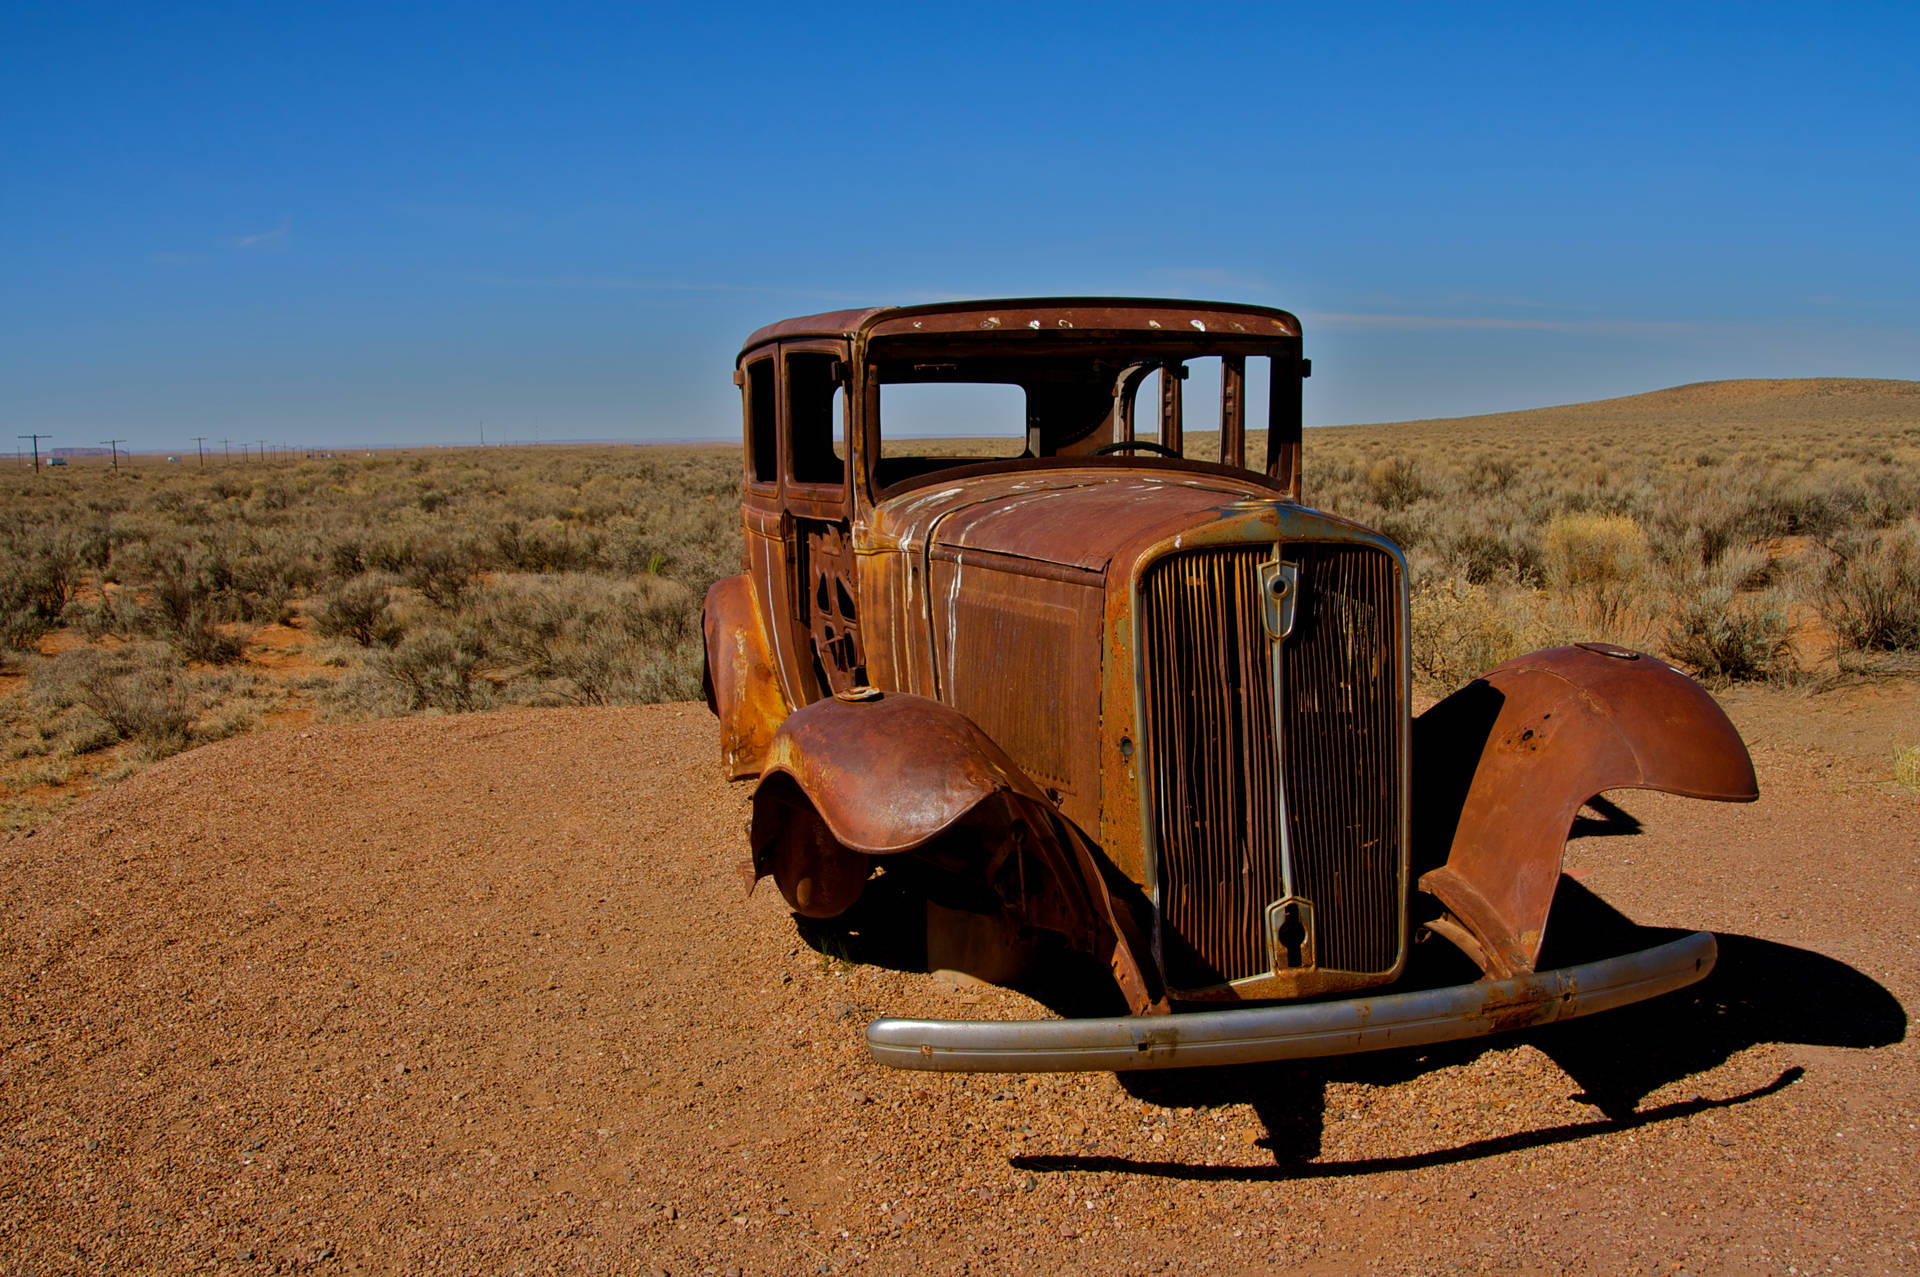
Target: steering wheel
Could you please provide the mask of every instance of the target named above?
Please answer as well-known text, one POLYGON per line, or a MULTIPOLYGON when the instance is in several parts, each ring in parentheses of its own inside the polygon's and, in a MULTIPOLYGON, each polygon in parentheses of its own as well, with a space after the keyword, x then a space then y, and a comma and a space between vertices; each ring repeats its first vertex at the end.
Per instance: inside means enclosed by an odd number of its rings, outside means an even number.
POLYGON ((1182 455, 1177 450, 1153 441, 1136 439, 1116 441, 1101 445, 1093 449, 1090 455, 1107 455, 1124 450, 1143 449, 1169 457, 1178 458, 1182 455))

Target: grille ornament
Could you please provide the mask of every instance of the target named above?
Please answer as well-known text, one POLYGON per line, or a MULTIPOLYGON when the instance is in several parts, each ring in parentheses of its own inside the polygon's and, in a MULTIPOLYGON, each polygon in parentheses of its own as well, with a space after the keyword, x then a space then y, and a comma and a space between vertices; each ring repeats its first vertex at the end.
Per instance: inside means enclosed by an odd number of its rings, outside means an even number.
POLYGON ((1260 574, 1263 622, 1269 637, 1277 642, 1284 639, 1293 631, 1299 584, 1297 566, 1279 560, 1276 546, 1276 559, 1260 565, 1260 574))
POLYGON ((1290 896, 1270 903, 1265 914, 1265 929, 1269 958, 1269 970, 1276 972, 1317 967, 1317 963, 1312 901, 1290 896))

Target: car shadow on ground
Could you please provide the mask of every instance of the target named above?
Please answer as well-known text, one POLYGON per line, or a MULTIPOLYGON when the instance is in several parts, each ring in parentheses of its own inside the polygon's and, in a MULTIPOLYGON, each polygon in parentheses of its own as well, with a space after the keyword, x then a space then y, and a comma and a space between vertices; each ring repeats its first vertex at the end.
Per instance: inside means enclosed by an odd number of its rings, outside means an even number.
MULTIPOLYGON (((1267 1129, 1257 1143, 1272 1154, 1272 1166, 1227 1167, 1109 1157, 1029 1156, 1012 1158, 1014 1166, 1033 1171, 1096 1170, 1201 1180, 1326 1178, 1451 1164, 1641 1127, 1763 1099, 1801 1080, 1805 1070, 1795 1065, 1760 1087, 1721 1097, 1698 1097, 1640 1108, 1649 1093, 1712 1068, 1763 1042, 1869 1049, 1901 1042, 1908 1020, 1901 1003, 1880 983, 1845 963, 1795 945, 1721 932, 1715 970, 1698 985, 1643 1003, 1560 1024, 1433 1047, 1267 1065, 1122 1074, 1121 1083, 1137 1098, 1174 1108, 1248 1103, 1267 1129), (1326 1124, 1326 1091, 1330 1082, 1388 1086, 1518 1043, 1531 1044, 1552 1059, 1582 1089, 1573 1097, 1598 1109, 1596 1119, 1505 1135, 1405 1156, 1318 1162, 1326 1124)), ((1567 965, 1675 939, 1681 932, 1638 927, 1572 879, 1562 879, 1542 967, 1567 965)), ((1446 947, 1432 941, 1409 977, 1414 986, 1474 978, 1446 947)))
MULTIPOLYGON (((1793 945, 1732 933, 1719 933, 1716 969, 1701 983, 1651 1001, 1569 1022, 1442 1045, 1298 1062, 1119 1074, 1122 1085, 1138 1099, 1170 1108, 1248 1104, 1267 1128, 1257 1143, 1272 1154, 1272 1166, 1213 1166, 1101 1156, 1018 1156, 1011 1164, 1035 1172, 1092 1170, 1205 1180, 1324 1178, 1450 1164, 1631 1129, 1763 1099, 1801 1080, 1805 1070, 1794 1066, 1760 1087, 1723 1097, 1699 1097, 1640 1108, 1647 1095, 1685 1078, 1709 1071, 1753 1046, 1774 1043, 1867 1049, 1902 1042, 1907 1032, 1907 1011, 1886 987, 1842 961, 1793 945), (1319 1162, 1326 1125, 1326 1092, 1330 1082, 1388 1086, 1520 1043, 1532 1045, 1552 1059, 1581 1089, 1574 1097, 1598 1110, 1597 1118, 1397 1157, 1319 1162)), ((925 900, 911 874, 880 874, 854 909, 830 922, 795 917, 802 940, 826 957, 920 972, 926 970, 925 900)), ((1540 968, 1574 965, 1660 944, 1685 933, 1639 926, 1569 876, 1561 878, 1540 968)), ((1125 1015, 1125 1004, 1101 964, 1061 947, 1044 952, 1017 987, 1060 1016, 1125 1015)), ((1415 946, 1405 975, 1390 992, 1471 982, 1480 972, 1451 946, 1431 937, 1415 946)), ((1632 833, 1639 822, 1602 800, 1574 827, 1574 837, 1632 833)))

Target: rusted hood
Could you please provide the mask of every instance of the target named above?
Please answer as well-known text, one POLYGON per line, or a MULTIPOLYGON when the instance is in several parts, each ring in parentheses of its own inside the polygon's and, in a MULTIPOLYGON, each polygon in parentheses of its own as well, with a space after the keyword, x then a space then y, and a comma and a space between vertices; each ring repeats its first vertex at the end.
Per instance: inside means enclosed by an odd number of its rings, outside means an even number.
POLYGON ((1215 523, 1242 501, 1273 502, 1276 494, 1256 481, 1221 476, 1131 468, 1069 469, 967 477, 910 491, 875 508, 871 532, 877 545, 962 556, 1003 556, 1099 573, 1134 546, 1158 541, 1187 528, 1215 523))

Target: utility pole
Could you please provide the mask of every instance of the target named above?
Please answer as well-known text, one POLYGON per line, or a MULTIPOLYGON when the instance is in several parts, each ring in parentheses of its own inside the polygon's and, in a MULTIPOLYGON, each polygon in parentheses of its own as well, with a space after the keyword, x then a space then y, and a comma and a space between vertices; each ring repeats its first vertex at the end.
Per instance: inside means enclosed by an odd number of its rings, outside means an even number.
POLYGON ((266 446, 264 441, 257 441, 258 447, 257 458, 263 461, 266 459, 266 446))
POLYGON ((250 445, 243 441, 242 443, 243 461, 243 465, 247 462, 249 455, 249 449, 250 445))
POLYGON ((479 443, 483 449, 485 446, 484 421, 482 420, 479 425, 479 443))
POLYGON ((116 439, 114 440, 100 441, 109 445, 112 453, 112 468, 117 474, 118 466, 117 444, 126 440, 122 439, 116 439))
POLYGON ((204 447, 205 437, 201 436, 194 436, 196 442, 200 469, 204 470, 204 447))
POLYGON ((230 439, 223 437, 221 440, 223 452, 223 461, 230 464, 230 439))
POLYGON ((25 439, 31 439, 33 448, 33 470, 38 473, 40 466, 37 444, 42 438, 51 439, 50 435, 33 434, 20 434, 16 438, 25 439))

